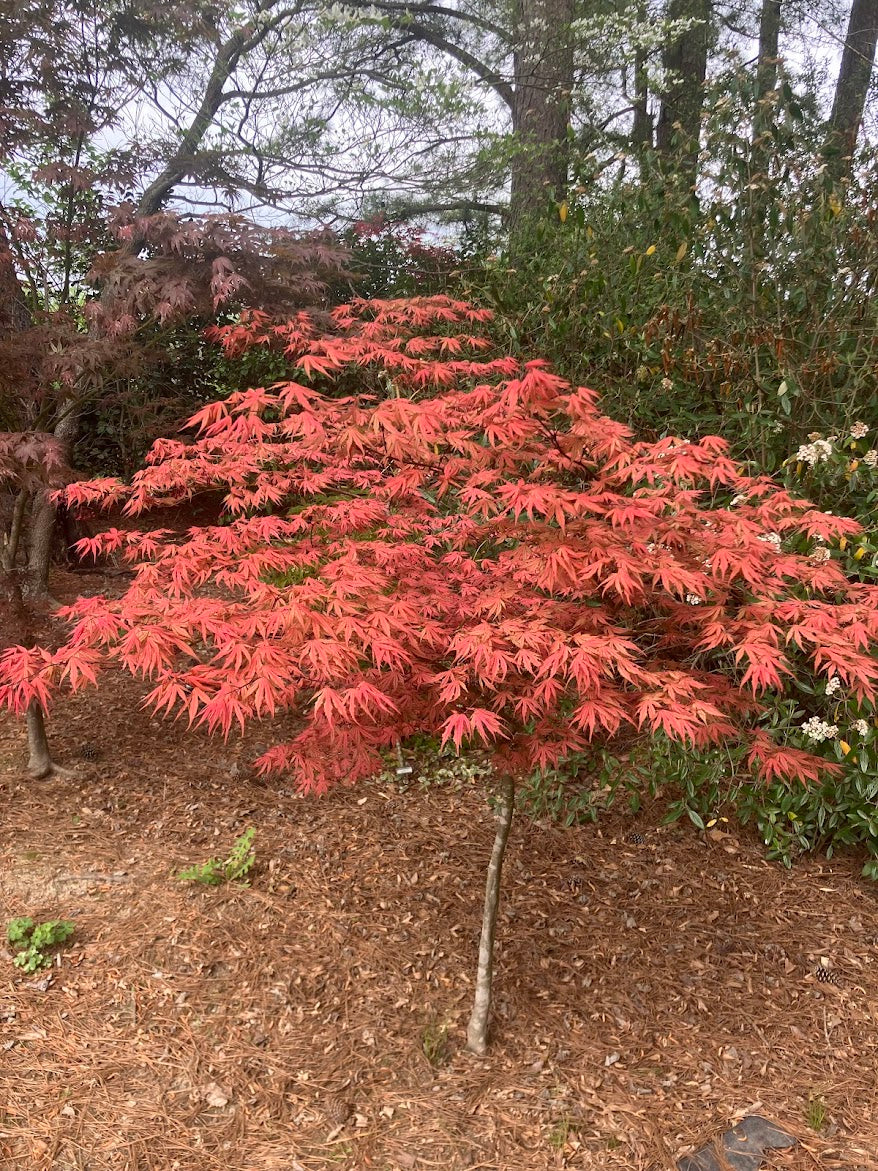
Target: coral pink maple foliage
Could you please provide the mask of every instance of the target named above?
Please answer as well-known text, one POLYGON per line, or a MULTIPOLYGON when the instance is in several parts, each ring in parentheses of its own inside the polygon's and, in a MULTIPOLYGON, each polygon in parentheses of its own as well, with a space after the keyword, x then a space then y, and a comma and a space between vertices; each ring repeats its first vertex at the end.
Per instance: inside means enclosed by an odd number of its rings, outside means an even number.
POLYGON ((135 567, 135 577, 122 598, 86 597, 63 611, 73 630, 60 651, 12 648, 0 659, 0 701, 20 712, 35 698, 46 704, 57 685, 93 682, 108 661, 152 681, 149 705, 221 732, 279 713, 292 713, 289 736, 260 757, 263 771, 290 770, 306 790, 372 774, 393 742, 415 732, 439 735, 456 746, 490 743, 498 768, 515 775, 550 766, 586 746, 658 731, 701 748, 729 739, 748 743, 753 770, 764 777, 814 777, 826 763, 772 739, 758 724, 768 693, 781 691, 800 670, 835 676, 868 708, 878 682, 878 590, 850 584, 820 543, 858 531, 854 521, 823 514, 766 479, 743 475, 721 439, 636 441, 625 427, 601 414, 594 391, 566 384, 542 362, 492 356, 488 342, 472 334, 487 313, 443 298, 398 302, 360 302, 337 309, 328 328, 303 313, 282 328, 255 314, 217 334, 231 354, 255 345, 281 346, 290 360, 291 380, 210 403, 189 422, 195 438, 159 441, 130 486, 109 479, 70 486, 65 496, 76 507, 122 504, 131 517, 206 491, 223 492, 225 523, 179 532, 111 529, 81 544, 95 555, 116 554, 135 567), (337 395, 353 383, 382 393, 337 395))

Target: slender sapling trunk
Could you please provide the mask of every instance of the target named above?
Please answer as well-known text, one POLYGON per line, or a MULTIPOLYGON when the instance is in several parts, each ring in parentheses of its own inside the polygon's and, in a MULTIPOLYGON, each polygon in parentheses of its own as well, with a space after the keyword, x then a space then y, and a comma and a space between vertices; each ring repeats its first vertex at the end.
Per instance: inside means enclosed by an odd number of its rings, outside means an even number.
POLYGON ((487 1049, 487 1036, 491 1004, 491 995, 493 971, 493 948, 500 893, 502 867, 514 809, 515 783, 513 777, 506 777, 503 782, 497 813, 497 828, 487 873, 482 925, 480 939, 475 993, 473 1007, 467 1029, 467 1049, 478 1055, 483 1055, 487 1049))

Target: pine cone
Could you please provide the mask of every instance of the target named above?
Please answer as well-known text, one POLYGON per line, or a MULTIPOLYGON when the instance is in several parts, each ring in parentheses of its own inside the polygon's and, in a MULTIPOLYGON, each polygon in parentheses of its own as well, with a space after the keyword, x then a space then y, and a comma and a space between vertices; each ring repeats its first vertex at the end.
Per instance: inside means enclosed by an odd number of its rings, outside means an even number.
POLYGON ((630 844, 640 845, 644 844, 646 839, 640 832, 633 832, 628 835, 627 840, 630 844))
POLYGON ((836 972, 820 964, 814 972, 815 977, 819 983, 828 983, 836 986, 840 986, 840 978, 836 972))
POLYGON ((330 1094, 325 1099, 323 1105, 323 1109, 327 1119, 337 1125, 342 1125, 350 1118, 353 1112, 353 1108, 350 1102, 338 1095, 330 1094))
POLYGON ((572 875, 566 879, 566 885, 572 892, 577 893, 583 888, 583 878, 579 875, 572 875))
POLYGON ((94 761, 100 757, 100 750, 94 745, 88 742, 84 742, 80 747, 79 754, 82 759, 88 761, 94 761))

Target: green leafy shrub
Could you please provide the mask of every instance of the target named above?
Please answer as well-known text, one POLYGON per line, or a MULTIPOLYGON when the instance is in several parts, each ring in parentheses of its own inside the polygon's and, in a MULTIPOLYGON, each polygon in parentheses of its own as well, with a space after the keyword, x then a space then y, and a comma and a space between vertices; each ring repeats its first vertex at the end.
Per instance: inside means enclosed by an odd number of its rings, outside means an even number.
POLYGON ((859 419, 845 425, 842 434, 810 433, 807 442, 786 460, 784 465, 786 482, 796 493, 807 497, 820 507, 859 520, 864 530, 862 535, 852 540, 842 538, 830 553, 840 560, 847 576, 874 582, 878 577, 878 429, 859 419))
POLYGON ((743 750, 733 744, 710 751, 697 751, 658 735, 637 745, 622 760, 606 752, 568 758, 563 768, 534 776, 519 789, 518 804, 531 815, 567 825, 594 821, 624 798, 631 812, 638 812, 644 795, 664 802, 663 824, 685 819, 700 831, 733 821, 754 826, 770 858, 788 867, 803 853, 824 852, 828 858, 842 848, 862 849, 867 854, 862 876, 878 881, 878 728, 861 717, 851 721, 849 705, 839 688, 826 697, 826 686, 813 688, 808 711, 794 701, 778 702, 766 721, 774 728, 782 727, 789 741, 843 765, 844 772, 816 784, 756 783, 746 767, 743 750), (807 713, 822 704, 824 718, 807 713))
POLYGON ((181 881, 192 881, 203 885, 218 886, 228 882, 238 882, 248 886, 247 877, 255 866, 256 854, 253 845, 256 830, 251 826, 237 838, 225 859, 214 857, 203 863, 181 870, 176 877, 181 881))
MULTIPOLYGON (((791 729, 798 722, 799 732, 790 736, 811 752, 820 752, 843 765, 845 771, 818 784, 756 783, 744 772, 742 756, 733 746, 728 751, 694 752, 665 740, 655 740, 644 746, 632 757, 631 768, 654 795, 667 799, 665 823, 687 817, 698 829, 709 828, 720 816, 754 825, 771 859, 790 867, 799 854, 823 851, 829 858, 839 849, 860 848, 868 854, 862 870, 863 876, 878 881, 878 737, 875 727, 862 720, 854 731, 858 739, 852 744, 840 738, 838 725, 807 714, 794 704, 779 705, 774 718, 791 729), (815 741, 810 732, 824 737, 815 741)), ((841 699, 833 716, 844 719, 845 705, 841 699)))
POLYGON ((52 965, 52 957, 47 952, 64 944, 75 932, 75 922, 68 920, 51 920, 37 924, 32 918, 24 917, 11 919, 7 926, 7 940, 17 953, 12 962, 27 973, 52 965))
POLYGON ((349 296, 351 284, 356 288, 357 295, 369 298, 434 295, 447 292, 459 261, 457 254, 421 229, 397 223, 379 216, 359 221, 341 234, 340 239, 350 250, 350 272, 347 283, 333 290, 341 301, 349 296))

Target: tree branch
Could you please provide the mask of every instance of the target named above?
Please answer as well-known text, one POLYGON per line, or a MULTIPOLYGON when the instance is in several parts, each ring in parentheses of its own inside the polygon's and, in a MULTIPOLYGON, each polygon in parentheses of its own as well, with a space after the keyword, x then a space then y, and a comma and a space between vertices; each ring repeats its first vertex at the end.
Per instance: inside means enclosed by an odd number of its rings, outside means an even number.
MULTIPOLYGON (((200 103, 192 121, 182 137, 179 146, 160 173, 142 194, 136 209, 136 216, 154 215, 160 209, 178 182, 190 172, 193 158, 222 105, 229 100, 230 95, 223 90, 242 57, 263 42, 270 32, 296 11, 292 8, 285 8, 256 28, 251 24, 244 25, 233 33, 218 51, 200 103)), ((274 5, 275 0, 267 0, 259 9, 266 14, 274 5)))
POLYGON ((391 209, 388 214, 388 218, 395 221, 410 220, 422 215, 429 215, 456 212, 483 212, 505 218, 508 214, 508 206, 504 204, 489 203, 473 199, 462 198, 443 202, 436 202, 414 203, 410 205, 391 209))
POLYGON ((412 18, 413 13, 428 15, 432 12, 445 12, 446 10, 425 6, 413 7, 393 4, 386 1, 375 4, 361 0, 346 0, 351 8, 376 8, 391 14, 398 13, 398 18, 393 19, 392 24, 401 31, 412 33, 420 40, 431 45, 456 60, 496 92, 508 107, 513 108, 514 90, 510 83, 500 74, 463 47, 449 40, 435 29, 412 18))
POLYGON ((371 2, 364 0, 345 0, 348 7, 367 7, 391 13, 410 14, 420 17, 443 16, 470 24, 492 34, 505 43, 511 42, 511 34, 505 29, 491 21, 477 15, 435 4, 414 4, 396 3, 391 0, 378 0, 371 2))

